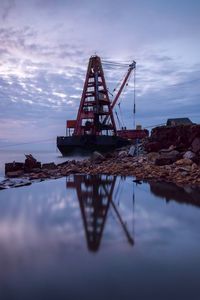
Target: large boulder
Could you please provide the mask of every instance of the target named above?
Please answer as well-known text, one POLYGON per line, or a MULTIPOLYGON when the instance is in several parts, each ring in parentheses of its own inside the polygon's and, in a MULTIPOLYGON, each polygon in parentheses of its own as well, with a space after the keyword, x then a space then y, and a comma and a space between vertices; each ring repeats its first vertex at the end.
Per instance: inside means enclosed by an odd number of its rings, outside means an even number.
POLYGON ((160 153, 160 156, 156 158, 155 163, 155 165, 161 166, 164 165, 168 165, 172 164, 182 157, 181 153, 179 151, 175 150, 162 149, 159 153, 160 153))
POLYGON ((195 137, 193 141, 192 140, 191 148, 194 153, 198 153, 200 150, 200 137, 195 137))
POLYGON ((151 152, 147 154, 147 158, 149 162, 151 162, 155 163, 156 159, 157 159, 161 156, 160 155, 158 152, 151 152))
POLYGON ((193 161, 192 160, 187 158, 182 158, 184 159, 179 159, 181 160, 176 161, 176 165, 180 166, 181 165, 188 166, 193 164, 193 161))
POLYGON ((24 171, 26 172, 30 172, 34 169, 42 168, 41 167, 41 162, 38 162, 30 153, 29 155, 25 155, 26 157, 24 167, 24 171))
POLYGON ((5 174, 7 175, 8 172, 10 172, 23 171, 24 169, 24 163, 18 162, 13 161, 12 163, 6 163, 5 166, 5 174))
POLYGON ((156 141, 150 141, 146 144, 145 145, 145 150, 148 152, 158 152, 161 148, 162 150, 162 144, 160 142, 156 141))
POLYGON ((104 159, 105 161, 105 157, 100 153, 101 152, 95 151, 92 153, 91 160, 93 162, 98 163, 103 161, 104 159))
POLYGON ((151 152, 155 152, 160 150, 163 148, 168 148, 172 145, 177 149, 180 151, 186 151, 190 148, 192 148, 192 151, 196 153, 200 150, 200 125, 195 125, 191 124, 193 125, 182 125, 176 126, 170 127, 172 126, 164 126, 153 128, 151 135, 148 142, 145 146, 146 151, 151 152))
POLYGON ((132 145, 129 150, 128 152, 128 156, 132 156, 136 155, 136 149, 135 145, 132 145))
POLYGON ((171 158, 175 160, 182 157, 181 156, 181 155, 179 151, 175 150, 167 150, 167 151, 164 149, 159 152, 160 153, 162 157, 171 158))
POLYGON ((123 151, 125 150, 121 151, 118 153, 118 157, 123 157, 121 158, 126 157, 127 157, 127 151, 123 151))
POLYGON ((175 161, 173 158, 167 157, 163 157, 162 156, 158 157, 155 161, 155 165, 160 166, 173 164, 175 161))
POLYGON ((192 159, 196 156, 195 155, 192 151, 186 151, 183 156, 183 158, 192 159))
POLYGON ((24 172, 22 171, 24 170, 19 170, 15 171, 10 171, 6 173, 6 176, 9 178, 16 178, 22 176, 24 172))
POLYGON ((49 163, 46 163, 42 164, 42 169, 46 169, 51 170, 56 169, 56 164, 53 162, 49 163))

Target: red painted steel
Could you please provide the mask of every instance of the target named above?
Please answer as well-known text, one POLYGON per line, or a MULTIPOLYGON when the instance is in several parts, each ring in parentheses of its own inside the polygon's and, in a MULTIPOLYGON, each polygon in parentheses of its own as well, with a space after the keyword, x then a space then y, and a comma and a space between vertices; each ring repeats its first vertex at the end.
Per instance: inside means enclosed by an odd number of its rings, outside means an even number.
POLYGON ((105 79, 100 57, 96 56, 90 57, 87 72, 80 104, 77 116, 77 120, 74 132, 74 135, 116 135, 116 127, 107 88, 106 85, 105 79), (103 121, 106 119, 106 122, 103 121))
POLYGON ((133 63, 129 65, 129 68, 125 77, 119 89, 119 90, 116 95, 111 105, 112 110, 115 105, 121 94, 123 89, 131 74, 133 70, 133 68, 134 70, 136 66, 136 62, 134 60, 133 63))
POLYGON ((117 131, 117 135, 120 137, 134 140, 135 139, 142 139, 148 137, 149 133, 147 129, 135 130, 123 129, 125 130, 119 130, 117 131))
POLYGON ((75 128, 76 126, 76 122, 78 121, 74 120, 67 120, 66 126, 68 127, 66 128, 75 128))
POLYGON ((115 121, 113 115, 113 109, 117 102, 123 89, 136 65, 135 61, 130 65, 122 83, 112 103, 109 98, 108 91, 105 80, 104 74, 100 57, 95 55, 90 57, 87 70, 86 77, 84 85, 80 104, 76 120, 67 120, 67 126, 70 135, 71 133, 70 129, 74 129, 73 135, 77 136, 88 135, 113 135, 128 139, 142 138, 148 136, 148 131, 142 130, 116 130, 115 121))

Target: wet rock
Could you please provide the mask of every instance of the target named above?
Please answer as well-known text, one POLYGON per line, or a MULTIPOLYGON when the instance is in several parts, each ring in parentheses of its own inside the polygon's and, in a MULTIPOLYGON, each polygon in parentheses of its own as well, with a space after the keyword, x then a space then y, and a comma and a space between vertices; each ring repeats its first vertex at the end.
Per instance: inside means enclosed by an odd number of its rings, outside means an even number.
POLYGON ((195 156, 195 154, 191 151, 186 151, 183 156, 183 158, 190 159, 194 158, 195 156))
POLYGON ((0 185, 0 190, 6 189, 7 187, 5 185, 1 184, 0 185))
POLYGON ((170 145, 168 149, 170 151, 175 150, 177 148, 173 145, 170 145))
POLYGON ((27 182, 22 182, 14 185, 15 188, 18 187, 28 186, 32 184, 32 182, 30 181, 25 181, 27 182))
POLYGON ((43 178, 43 174, 39 173, 35 174, 30 174, 29 179, 30 180, 35 180, 43 178))
POLYGON ((127 156, 127 152, 125 151, 121 151, 118 153, 118 157, 126 157, 127 156))
POLYGON ((56 168, 57 167, 55 163, 53 162, 49 163, 46 163, 42 164, 42 169, 44 169, 51 170, 56 168))
POLYGON ((101 153, 100 153, 96 151, 94 152, 93 153, 91 159, 93 162, 101 162, 106 159, 105 158, 101 153))
MULTIPOLYGON (((151 152, 147 154, 128 156, 129 147, 125 148, 121 151, 116 151, 110 155, 105 156, 98 152, 94 152, 91 158, 83 161, 68 161, 56 166, 55 163, 43 164, 42 168, 33 168, 27 173, 22 173, 12 173, 11 178, 23 176, 30 179, 29 182, 33 181, 35 182, 52 178, 58 178, 76 173, 89 174, 102 174, 128 176, 134 176, 138 179, 163 180, 169 182, 173 181, 180 185, 191 184, 200 184, 200 167, 194 162, 194 158, 190 159, 186 157, 182 158, 184 155, 172 146, 168 148, 161 148, 159 152, 151 152)), ((16 183, 19 187, 22 183, 16 181, 20 179, 8 179, 14 182, 4 183, 0 182, 0 188, 15 187, 16 183)), ((195 154, 195 158, 199 158, 199 153, 195 154)), ((37 162, 35 159, 31 160, 37 162)))
POLYGON ((175 164, 179 166, 179 165, 183 165, 187 166, 188 165, 192 165, 193 163, 193 161, 189 159, 185 158, 184 158, 182 159, 181 159, 177 161, 176 162, 175 164))
POLYGON ((162 144, 160 142, 154 141, 156 142, 150 142, 145 145, 145 150, 148 152, 157 152, 162 148, 162 144))
POLYGON ((180 167, 179 166, 178 171, 182 171, 187 172, 187 173, 191 171, 191 166, 183 166, 185 167, 180 167))
POLYGON ((40 173, 41 172, 41 168, 33 168, 31 171, 31 172, 36 173, 40 173))
POLYGON ((146 157, 142 156, 138 158, 138 162, 139 164, 143 163, 148 159, 146 157))
POLYGON ((73 165, 68 169, 67 168, 67 173, 68 173, 72 174, 79 173, 80 169, 77 167, 79 166, 73 165))
POLYGON ((180 151, 167 149, 163 149, 159 151, 160 155, 160 157, 158 157, 155 161, 155 165, 161 166, 173 164, 176 160, 181 158, 183 156, 178 152, 180 151))
POLYGON ((150 136, 149 141, 146 146, 148 149, 148 144, 150 148, 151 144, 155 142, 158 148, 160 144, 160 149, 154 151, 157 151, 163 148, 168 148, 172 145, 173 145, 178 149, 181 151, 187 151, 190 146, 194 142, 193 146, 192 151, 196 153, 195 151, 200 151, 200 125, 195 125, 191 124, 193 125, 182 125, 170 127, 171 126, 164 126, 153 128, 150 136))
POLYGON ((16 178, 22 176, 24 174, 23 170, 17 170, 19 171, 7 172, 6 175, 8 178, 16 178))
POLYGON ((180 152, 176 150, 164 149, 163 149, 158 152, 164 157, 171 158, 175 158, 179 156, 180 154, 180 152))
POLYGON ((133 145, 132 145, 129 150, 128 152, 128 156, 132 156, 136 155, 136 147, 133 145))
POLYGON ((155 165, 160 166, 169 165, 174 163, 175 162, 174 158, 166 157, 160 157, 155 160, 155 165))
POLYGON ((14 178, 16 179, 9 179, 11 178, 3 180, 0 184, 0 189, 5 189, 10 188, 21 187, 29 185, 31 185, 31 181, 30 181, 26 179, 20 179, 14 178))
POLYGON ((69 161, 65 161, 65 162, 57 164, 58 167, 62 167, 68 165, 69 163, 69 161))
POLYGON ((194 171, 198 169, 198 165, 195 163, 193 163, 191 167, 191 170, 194 171))
POLYGON ((196 156, 192 158, 192 161, 198 165, 200 165, 200 154, 198 157, 196 154, 196 156))
POLYGON ((41 162, 38 162, 30 153, 29 155, 25 155, 26 157, 24 167, 24 171, 26 172, 30 172, 32 169, 37 168, 41 168, 41 162))
POLYGON ((21 171, 19 170, 23 171, 24 169, 24 163, 18 162, 13 161, 12 163, 6 163, 5 166, 5 174, 7 174, 8 172, 21 171))
POLYGON ((196 153, 200 151, 200 137, 196 137, 193 141, 191 145, 191 148, 194 153, 196 153))
POLYGON ((159 158, 160 156, 161 155, 157 152, 151 152, 147 154, 147 157, 148 161, 155 163, 155 160, 159 158))

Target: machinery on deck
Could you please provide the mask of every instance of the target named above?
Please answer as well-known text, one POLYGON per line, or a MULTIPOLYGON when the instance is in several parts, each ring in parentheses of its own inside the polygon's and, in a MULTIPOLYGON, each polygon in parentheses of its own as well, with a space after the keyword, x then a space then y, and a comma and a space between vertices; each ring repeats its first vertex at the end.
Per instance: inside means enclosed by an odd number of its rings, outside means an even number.
POLYGON ((139 137, 144 138, 144 132, 140 132, 141 136, 137 136, 133 130, 128 130, 124 128, 121 130, 117 130, 113 114, 113 109, 123 90, 133 70, 135 69, 136 65, 135 61, 128 65, 128 70, 124 79, 113 101, 110 101, 109 94, 105 79, 101 60, 99 56, 95 55, 90 57, 85 81, 80 104, 76 120, 67 120, 67 135, 65 136, 57 137, 57 147, 63 155, 67 155, 73 152, 79 151, 80 153, 95 151, 95 150, 103 152, 109 151, 113 149, 127 145, 131 143, 130 139, 139 137))

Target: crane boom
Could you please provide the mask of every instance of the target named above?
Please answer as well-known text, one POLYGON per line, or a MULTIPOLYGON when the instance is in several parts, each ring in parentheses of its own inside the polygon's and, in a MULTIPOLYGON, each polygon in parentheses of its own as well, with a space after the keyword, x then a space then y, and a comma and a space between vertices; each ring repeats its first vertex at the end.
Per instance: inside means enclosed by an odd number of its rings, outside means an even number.
MULTIPOLYGON (((136 62, 134 61, 133 60, 132 64, 129 65, 129 68, 125 77, 119 89, 119 90, 116 95, 112 103, 111 104, 111 110, 113 110, 113 108, 115 105, 120 96, 123 89, 132 72, 134 68, 135 70, 136 66, 136 62)), ((108 119, 108 116, 106 116, 103 122, 103 124, 107 124, 106 123, 108 119)))
POLYGON ((129 65, 129 68, 125 77, 122 83, 120 88, 119 89, 119 90, 116 95, 111 105, 111 108, 112 110, 115 105, 120 96, 123 89, 125 85, 133 70, 134 69, 136 68, 136 63, 134 60, 133 63, 129 65))

